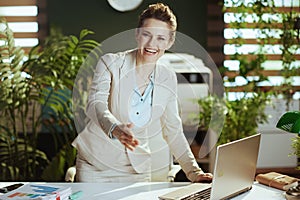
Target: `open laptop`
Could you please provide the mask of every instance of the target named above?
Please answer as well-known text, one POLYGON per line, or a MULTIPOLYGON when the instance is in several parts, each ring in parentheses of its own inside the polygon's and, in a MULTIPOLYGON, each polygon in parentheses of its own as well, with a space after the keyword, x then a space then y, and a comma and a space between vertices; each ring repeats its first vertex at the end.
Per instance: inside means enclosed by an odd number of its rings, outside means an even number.
POLYGON ((164 200, 176 200, 199 199, 205 199, 218 200, 231 198, 251 189, 254 181, 256 171, 256 167, 259 149, 261 135, 259 133, 254 135, 241 139, 217 146, 215 165, 213 174, 214 176, 211 184, 199 183, 194 183, 163 195, 159 196, 159 199, 164 200), (207 198, 205 193, 208 193, 207 198))

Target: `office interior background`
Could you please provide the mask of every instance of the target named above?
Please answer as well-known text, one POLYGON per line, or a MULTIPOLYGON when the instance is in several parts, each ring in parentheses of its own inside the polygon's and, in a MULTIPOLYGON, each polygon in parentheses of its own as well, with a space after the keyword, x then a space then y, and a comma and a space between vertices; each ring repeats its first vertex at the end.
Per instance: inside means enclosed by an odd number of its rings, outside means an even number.
MULTIPOLYGON (((298 135, 286 133, 274 127, 280 116, 287 111, 299 111, 300 85, 299 71, 300 61, 299 39, 300 9, 299 0, 262 1, 254 0, 239 2, 229 0, 221 1, 215 0, 199 1, 195 0, 183 1, 162 0, 161 2, 168 4, 177 16, 178 24, 178 31, 193 39, 207 51, 209 58, 203 58, 203 63, 212 70, 212 94, 224 98, 226 103, 225 123, 219 144, 259 132, 263 134, 258 165, 259 170, 266 171, 275 169, 287 174, 298 175, 297 164, 297 155, 290 156, 295 150, 292 145, 298 135), (220 73, 222 77, 222 87, 216 82, 220 73), (218 72, 211 66, 217 66, 218 72)), ((67 0, 60 1, 56 0, 47 1, 27 0, 0 0, 0 16, 4 17, 12 31, 10 36, 1 25, 0 46, 3 46, 1 53, 1 84, 0 88, 3 92, 1 114, 1 180, 38 180, 61 181, 67 168, 74 165, 76 150, 69 145, 77 133, 72 117, 66 113, 72 113, 70 107, 71 86, 77 74, 73 74, 65 82, 54 79, 48 83, 46 77, 42 85, 48 90, 38 87, 24 91, 21 96, 18 96, 20 89, 16 91, 7 81, 18 83, 19 76, 13 75, 16 71, 43 77, 56 76, 71 69, 54 68, 57 64, 41 56, 53 56, 49 51, 59 48, 61 38, 58 34, 50 35, 51 30, 66 36, 73 35, 78 38, 81 31, 87 29, 95 33, 87 35, 86 39, 94 42, 85 41, 90 47, 122 32, 136 28, 139 13, 150 4, 157 1, 143 0, 136 9, 125 12, 116 11, 106 0, 73 1, 67 0), (7 52, 2 51, 10 46, 20 46, 24 51, 24 59, 34 60, 27 65, 20 61, 14 71, 8 68, 2 63, 12 63, 13 57, 20 58, 17 50, 7 57, 7 52), (48 97, 56 92, 53 104, 44 106, 45 101, 27 96, 27 94, 36 94, 38 89, 45 92, 36 96, 48 97), (7 43, 5 39, 14 36, 15 44, 7 43), (31 51, 35 45, 42 47, 39 52, 31 51), (36 115, 32 115, 31 108, 37 108, 36 115), (11 71, 11 78, 7 78, 6 71, 11 71), (33 57, 28 57, 28 52, 32 52, 33 57), (45 41, 53 42, 53 46, 45 41), (21 101, 14 101, 19 97, 21 101)), ((199 149, 204 148, 203 139, 207 133, 206 121, 200 120, 198 125, 191 127, 185 124, 185 131, 188 137, 189 132, 197 132, 196 137, 191 139, 191 147, 201 166, 209 171, 213 155, 199 158, 199 149)), ((211 99, 204 98, 198 105, 209 105, 211 99)), ((202 111, 209 117, 211 113, 203 107, 202 111)), ((25 82, 20 81, 20 87, 24 86, 25 82)), ((79 57, 83 55, 75 54, 79 57)))

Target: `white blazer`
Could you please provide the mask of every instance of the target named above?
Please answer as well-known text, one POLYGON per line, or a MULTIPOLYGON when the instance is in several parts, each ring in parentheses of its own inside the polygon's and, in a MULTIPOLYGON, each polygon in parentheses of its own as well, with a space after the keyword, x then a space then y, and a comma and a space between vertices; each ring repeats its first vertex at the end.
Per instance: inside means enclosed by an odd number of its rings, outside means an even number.
POLYGON ((134 136, 140 141, 138 147, 133 151, 125 151, 124 146, 116 139, 109 138, 108 134, 113 124, 129 123, 129 100, 135 86, 134 80, 136 49, 124 52, 107 54, 101 57, 96 67, 92 84, 90 90, 86 113, 90 120, 85 128, 77 137, 72 144, 86 160, 100 170, 104 170, 112 168, 117 169, 125 155, 127 153, 132 166, 137 173, 149 173, 151 170, 151 154, 148 143, 150 137, 154 134, 162 134, 175 158, 179 163, 189 179, 193 182, 196 177, 201 171, 197 164, 186 139, 183 133, 182 124, 178 111, 177 94, 177 81, 175 72, 166 66, 158 65, 155 68, 152 111, 152 115, 150 120, 143 128, 133 128, 134 136), (161 126, 160 131, 154 133, 150 130, 155 130, 156 126, 161 126))

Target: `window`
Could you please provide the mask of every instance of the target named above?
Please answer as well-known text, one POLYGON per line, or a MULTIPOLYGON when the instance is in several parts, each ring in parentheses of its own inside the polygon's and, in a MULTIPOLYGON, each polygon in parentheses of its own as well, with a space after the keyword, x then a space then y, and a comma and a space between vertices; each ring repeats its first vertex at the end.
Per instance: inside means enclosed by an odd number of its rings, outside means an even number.
POLYGON ((223 66, 227 69, 224 78, 224 85, 232 93, 236 94, 245 90, 244 87, 248 81, 260 80, 258 74, 247 74, 246 78, 239 73, 243 61, 234 56, 238 54, 243 56, 249 61, 256 59, 265 58, 261 64, 262 69, 262 74, 268 78, 268 80, 260 81, 258 85, 262 90, 268 90, 272 89, 283 90, 283 85, 290 84, 290 88, 295 91, 293 98, 300 99, 300 76, 299 72, 300 64, 300 59, 299 36, 296 29, 289 27, 291 35, 290 41, 295 42, 289 45, 289 55, 291 59, 287 62, 283 62, 287 57, 283 58, 284 46, 289 41, 283 41, 281 36, 284 32, 285 21, 295 20, 299 17, 300 9, 299 0, 277 0, 273 1, 269 0, 260 1, 256 0, 237 1, 229 0, 224 0, 225 13, 223 11, 224 29, 224 43, 223 47, 224 59, 223 66), (291 76, 287 75, 288 72, 294 70, 295 73, 291 76), (256 55, 262 54, 260 58, 256 55))
POLYGON ((45 0, 0 0, 0 16, 5 18, 10 28, 14 33, 15 42, 16 46, 22 46, 27 53, 30 49, 30 48, 38 44, 40 39, 44 39, 46 35, 46 29, 45 0))

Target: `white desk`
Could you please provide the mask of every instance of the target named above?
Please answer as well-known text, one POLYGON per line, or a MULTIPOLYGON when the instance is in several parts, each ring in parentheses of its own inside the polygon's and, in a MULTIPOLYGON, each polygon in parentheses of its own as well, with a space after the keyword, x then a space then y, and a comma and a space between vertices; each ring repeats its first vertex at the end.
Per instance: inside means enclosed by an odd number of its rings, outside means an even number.
MULTIPOLYGON (((49 185, 67 185, 72 187, 72 191, 75 192, 80 190, 83 191, 83 195, 81 196, 80 200, 109 200, 113 199, 130 200, 157 200, 159 195, 169 192, 178 188, 183 187, 190 183, 183 183, 177 182, 173 183, 155 182, 149 183, 49 183, 49 185)), ((285 200, 284 191, 279 190, 255 183, 250 191, 244 193, 232 199, 235 200, 285 200)), ((0 187, 5 186, 12 183, 0 183, 0 187)))

